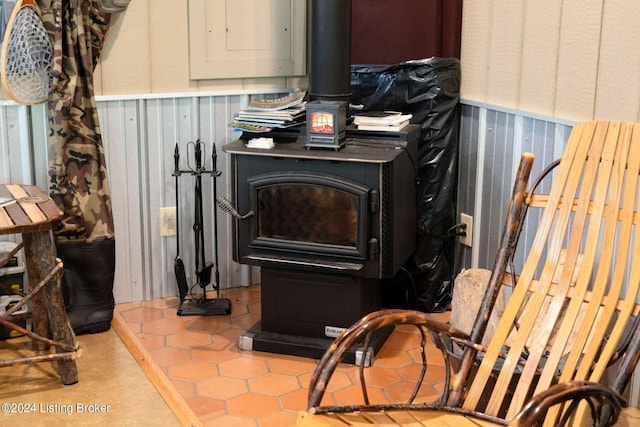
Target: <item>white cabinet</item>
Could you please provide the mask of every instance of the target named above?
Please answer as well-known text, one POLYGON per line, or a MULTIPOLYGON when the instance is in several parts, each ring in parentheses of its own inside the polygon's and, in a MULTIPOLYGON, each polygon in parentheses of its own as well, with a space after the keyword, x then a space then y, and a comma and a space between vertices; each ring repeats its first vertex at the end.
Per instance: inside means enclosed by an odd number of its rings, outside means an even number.
POLYGON ((306 10, 307 0, 189 0, 189 58, 191 79, 247 78, 257 77, 295 76, 306 74, 306 10))

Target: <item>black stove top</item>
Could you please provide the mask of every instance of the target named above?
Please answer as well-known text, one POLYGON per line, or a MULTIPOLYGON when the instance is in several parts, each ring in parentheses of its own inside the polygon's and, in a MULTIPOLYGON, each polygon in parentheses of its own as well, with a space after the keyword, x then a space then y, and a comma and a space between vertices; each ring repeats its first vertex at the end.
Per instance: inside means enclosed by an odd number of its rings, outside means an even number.
POLYGON ((385 133, 375 132, 364 132, 353 129, 347 132, 346 143, 340 151, 329 148, 311 148, 305 147, 306 139, 304 132, 295 134, 292 130, 282 142, 285 134, 280 132, 275 134, 267 133, 261 134, 243 133, 242 138, 223 146, 223 151, 232 154, 319 159, 334 161, 344 161, 378 163, 385 163, 393 161, 406 148, 411 158, 415 160, 417 156, 418 135, 421 129, 416 125, 408 125, 406 131, 385 133), (276 144, 272 149, 248 148, 246 143, 253 138, 265 138, 273 138, 276 144))

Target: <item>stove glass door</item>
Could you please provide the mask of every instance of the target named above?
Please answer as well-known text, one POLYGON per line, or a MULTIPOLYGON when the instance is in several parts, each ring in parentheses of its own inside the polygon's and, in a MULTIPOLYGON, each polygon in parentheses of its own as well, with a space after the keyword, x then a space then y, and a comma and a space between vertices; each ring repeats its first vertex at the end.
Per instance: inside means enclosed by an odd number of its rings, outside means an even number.
POLYGON ((311 244, 323 244, 356 248, 358 243, 358 217, 359 201, 357 196, 343 191, 311 184, 285 184, 263 188, 257 191, 258 207, 258 238, 273 239, 311 244))
POLYGON ((372 188, 334 175, 315 172, 280 172, 254 176, 249 179, 251 199, 251 208, 256 214, 251 226, 251 247, 302 254, 337 255, 362 259, 366 257, 366 241, 369 223, 368 199, 372 188))

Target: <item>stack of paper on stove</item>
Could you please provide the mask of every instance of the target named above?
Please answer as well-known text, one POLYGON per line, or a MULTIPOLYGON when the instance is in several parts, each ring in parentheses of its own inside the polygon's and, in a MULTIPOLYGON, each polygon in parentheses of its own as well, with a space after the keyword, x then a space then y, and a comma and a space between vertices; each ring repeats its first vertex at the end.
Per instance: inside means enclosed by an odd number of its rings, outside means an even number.
POLYGON ((247 108, 240 111, 234 115, 234 121, 228 126, 245 131, 263 132, 275 128, 285 128, 298 125, 304 123, 306 119, 306 103, 304 99, 306 92, 302 91, 298 91, 277 99, 264 99, 252 100, 247 108))
POLYGON ((392 132, 397 132, 410 123, 410 119, 412 118, 412 114, 404 114, 400 112, 390 111, 371 111, 367 112, 359 113, 353 116, 353 123, 357 126, 357 130, 392 132))

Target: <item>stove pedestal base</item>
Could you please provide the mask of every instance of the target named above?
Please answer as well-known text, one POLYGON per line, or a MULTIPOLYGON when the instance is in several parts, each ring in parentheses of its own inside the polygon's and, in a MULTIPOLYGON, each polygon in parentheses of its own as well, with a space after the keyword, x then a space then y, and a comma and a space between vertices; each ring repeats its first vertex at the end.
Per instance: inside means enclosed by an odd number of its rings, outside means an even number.
MULTIPOLYGON (((263 331, 260 321, 244 334, 240 337, 239 346, 240 350, 256 351, 260 351, 279 354, 285 354, 316 359, 320 359, 334 339, 306 337, 263 331)), ((362 345, 346 354, 342 362, 359 365, 364 357, 364 366, 369 367, 372 363, 382 346, 393 330, 393 326, 379 331, 372 335, 367 352, 362 345)))
POLYGON ((266 331, 290 335, 326 339, 333 339, 344 329, 349 327, 365 315, 381 308, 381 282, 377 279, 335 274, 267 268, 263 267, 261 271, 261 317, 262 329, 266 331))
MULTIPOLYGON (((291 270, 261 267, 261 321, 240 337, 239 349, 294 355, 317 359, 321 358, 336 336, 368 313, 378 310, 381 306, 381 280, 347 275, 291 270)), ((364 356, 366 367, 372 361, 392 331, 393 327, 372 335, 367 352, 363 348, 355 349, 345 356, 344 363, 359 364, 364 356)))

